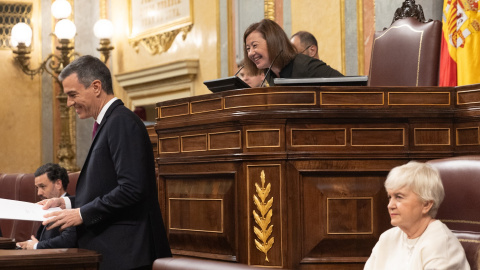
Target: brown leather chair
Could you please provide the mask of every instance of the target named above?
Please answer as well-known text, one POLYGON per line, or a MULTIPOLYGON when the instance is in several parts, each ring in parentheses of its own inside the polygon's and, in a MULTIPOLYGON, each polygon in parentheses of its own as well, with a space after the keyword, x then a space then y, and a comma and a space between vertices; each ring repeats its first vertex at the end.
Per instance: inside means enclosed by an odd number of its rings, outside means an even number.
POLYGON ((463 156, 451 158, 428 161, 439 170, 445 190, 445 198, 440 207, 436 217, 446 224, 459 239, 466 252, 467 258, 472 270, 478 270, 478 260, 480 244, 480 156, 463 156))
POLYGON ((369 79, 368 86, 438 86, 438 82, 440 51, 442 25, 441 21, 419 22, 417 18, 410 17, 397 20, 388 28, 383 31, 379 31, 375 33, 372 49, 369 79))
MULTIPOLYGON (((30 202, 34 203, 39 201, 34 183, 35 175, 31 173, 27 174, 22 174, 14 173, 12 174, 0 174, 0 198, 30 202)), ((27 221, 21 220, 6 220, 0 219, 0 227, 4 237, 11 238, 18 242, 30 239, 31 235, 35 235, 37 230, 40 225, 40 222, 27 221)), ((67 188, 67 192, 71 195, 74 195, 77 181, 80 172, 76 172, 72 173, 69 173, 69 178, 70 182, 67 188)))

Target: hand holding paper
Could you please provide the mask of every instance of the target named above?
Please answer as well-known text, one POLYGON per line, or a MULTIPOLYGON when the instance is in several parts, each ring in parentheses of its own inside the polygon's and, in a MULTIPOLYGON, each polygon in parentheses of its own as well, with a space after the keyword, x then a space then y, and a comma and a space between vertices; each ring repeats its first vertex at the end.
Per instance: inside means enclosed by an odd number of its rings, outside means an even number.
POLYGON ((0 199, 0 219, 28 220, 31 221, 43 221, 47 219, 44 216, 45 214, 56 211, 61 210, 61 208, 57 207, 51 208, 46 210, 41 208, 43 206, 38 204, 20 201, 4 199, 0 199))
POLYGON ((40 201, 38 204, 43 205, 43 209, 55 209, 58 211, 49 212, 44 215, 45 219, 42 224, 45 225, 47 230, 54 229, 52 228, 60 227, 60 230, 63 230, 69 227, 77 226, 83 223, 80 214, 80 209, 66 209, 65 199, 63 197, 59 198, 54 198, 40 201))
POLYGON ((42 209, 46 210, 50 208, 56 207, 58 208, 65 209, 65 202, 64 198, 60 197, 61 198, 56 198, 46 199, 39 202, 38 203, 38 204, 43 205, 42 209))
POLYGON ((49 230, 61 226, 60 229, 61 231, 69 227, 77 226, 83 223, 80 214, 80 208, 74 209, 69 209, 47 213, 44 217, 49 219, 43 221, 43 225, 47 226, 47 230, 49 230))

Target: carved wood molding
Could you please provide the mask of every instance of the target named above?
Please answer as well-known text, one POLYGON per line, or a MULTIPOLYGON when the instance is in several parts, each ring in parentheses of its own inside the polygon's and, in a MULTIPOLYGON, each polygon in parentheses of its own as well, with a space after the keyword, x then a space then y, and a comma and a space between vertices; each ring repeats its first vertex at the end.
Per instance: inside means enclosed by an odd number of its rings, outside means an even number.
POLYGON ((264 0, 264 17, 265 19, 269 19, 275 21, 275 1, 273 0, 264 0))
POLYGON ((182 34, 182 39, 185 40, 188 33, 193 28, 193 24, 186 26, 181 28, 166 32, 158 34, 135 40, 130 40, 130 45, 133 46, 137 53, 139 50, 138 45, 141 44, 153 55, 162 53, 167 51, 171 46, 173 42, 178 34, 182 34))
POLYGON ((419 22, 426 22, 424 15, 422 6, 418 4, 415 3, 415 0, 405 0, 400 8, 397 8, 392 21, 392 24, 397 20, 405 18, 412 17, 416 18, 419 22))

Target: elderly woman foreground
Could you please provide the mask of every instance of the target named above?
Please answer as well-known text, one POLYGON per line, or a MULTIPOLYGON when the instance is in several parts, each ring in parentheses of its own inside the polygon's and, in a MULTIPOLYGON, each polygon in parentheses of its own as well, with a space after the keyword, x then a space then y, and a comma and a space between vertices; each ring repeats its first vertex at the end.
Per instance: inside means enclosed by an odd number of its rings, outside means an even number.
POLYGON ((392 169, 387 178, 385 185, 389 200, 388 209, 391 219, 391 224, 395 227, 388 230, 382 234, 365 266, 364 270, 377 269, 451 269, 459 270, 470 269, 463 249, 459 241, 447 227, 440 221, 434 219, 444 196, 444 189, 438 171, 430 165, 416 162, 409 163, 392 169))

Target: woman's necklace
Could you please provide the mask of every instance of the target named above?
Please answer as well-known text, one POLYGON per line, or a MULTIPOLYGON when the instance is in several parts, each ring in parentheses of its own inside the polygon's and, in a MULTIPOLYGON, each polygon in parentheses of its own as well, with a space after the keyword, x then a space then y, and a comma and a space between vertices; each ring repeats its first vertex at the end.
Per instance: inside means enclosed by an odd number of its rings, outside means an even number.
POLYGON ((412 254, 416 244, 420 238, 421 236, 418 237, 414 239, 409 239, 405 233, 404 236, 404 243, 408 251, 408 256, 410 257, 412 254))
POLYGON ((413 239, 409 239, 406 233, 404 231, 403 236, 403 242, 406 247, 408 251, 408 255, 410 258, 412 254, 416 244, 423 235, 428 227, 428 226, 433 220, 429 222, 423 231, 418 237, 413 239))

